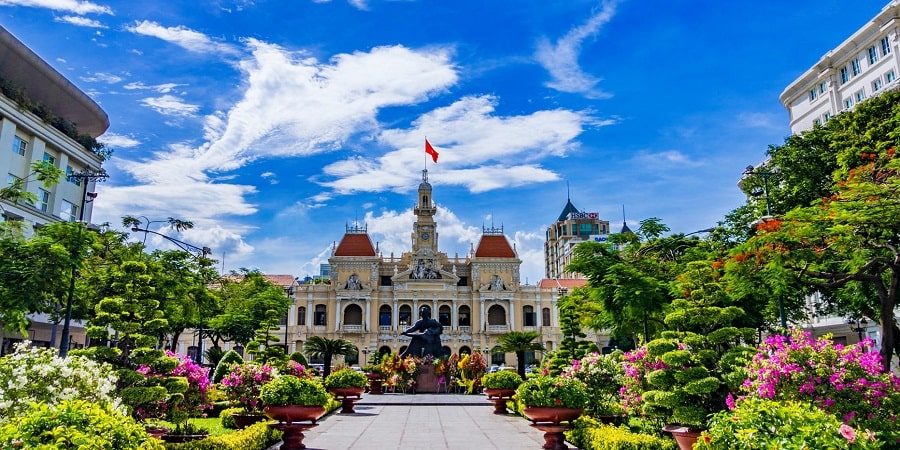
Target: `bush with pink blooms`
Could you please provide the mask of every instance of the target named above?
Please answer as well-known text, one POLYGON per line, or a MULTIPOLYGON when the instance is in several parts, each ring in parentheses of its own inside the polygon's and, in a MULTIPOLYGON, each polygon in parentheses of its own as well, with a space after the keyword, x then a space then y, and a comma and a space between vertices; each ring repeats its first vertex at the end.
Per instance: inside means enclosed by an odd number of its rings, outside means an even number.
POLYGON ((208 409, 212 409, 212 403, 207 395, 211 384, 208 378, 208 369, 198 365, 189 357, 185 355, 179 355, 170 351, 166 351, 166 356, 177 360, 178 364, 169 373, 159 372, 148 366, 141 366, 137 371, 145 376, 148 380, 159 379, 161 384, 165 385, 170 395, 166 400, 159 402, 156 412, 162 414, 166 419, 176 424, 176 431, 182 427, 190 417, 199 417, 208 409))
POLYGON ((233 366, 230 372, 220 382, 220 389, 226 394, 233 405, 241 407, 247 413, 262 413, 262 406, 259 397, 261 387, 272 380, 278 373, 273 367, 250 362, 233 366))
POLYGON ((883 371, 879 353, 873 349, 873 341, 866 339, 859 345, 846 346, 833 343, 829 335, 813 339, 809 333, 793 329, 788 336, 773 336, 760 346, 757 354, 748 366, 749 377, 741 387, 746 396, 785 401, 792 400, 807 402, 835 416, 844 423, 853 427, 874 432, 880 441, 894 445, 900 444, 900 378, 895 374, 883 371))

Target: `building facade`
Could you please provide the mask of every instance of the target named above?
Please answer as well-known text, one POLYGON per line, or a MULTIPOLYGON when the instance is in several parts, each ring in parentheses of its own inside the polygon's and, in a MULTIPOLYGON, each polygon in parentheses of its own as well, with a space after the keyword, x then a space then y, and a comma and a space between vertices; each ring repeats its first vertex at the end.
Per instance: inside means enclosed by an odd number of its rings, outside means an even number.
MULTIPOLYGON (((14 99, 0 93, 0 171, 8 185, 17 180, 25 180, 24 188, 38 197, 37 204, 0 200, 3 221, 20 221, 27 236, 43 224, 59 221, 90 220, 93 195, 94 179, 78 175, 101 172, 102 158, 22 105, 23 97, 14 99), (31 164, 42 161, 49 162, 73 177, 64 179, 54 186, 46 188, 32 178, 31 164)), ((8 90, 22 92, 30 103, 42 105, 55 116, 77 125, 78 133, 96 138, 109 128, 108 116, 96 103, 6 30, 0 27, 0 80, 8 90)), ((34 322, 26 337, 13 332, 4 334, 2 351, 7 353, 13 343, 26 338, 39 345, 58 346, 58 335, 45 316, 33 316, 34 322)), ((84 345, 85 337, 81 324, 75 323, 71 331, 72 347, 84 345)))
POLYGON ((572 279, 583 278, 580 274, 569 272, 564 269, 571 262, 574 249, 579 243, 591 240, 603 241, 609 233, 609 222, 600 219, 598 213, 579 211, 568 198, 567 202, 555 223, 549 226, 546 232, 544 248, 545 274, 546 279, 572 279))
MULTIPOLYGON (((888 3, 879 14, 836 47, 827 53, 814 65, 789 85, 780 96, 780 101, 789 112, 791 132, 797 134, 813 129, 815 125, 823 124, 835 115, 851 109, 864 100, 898 87, 897 77, 900 73, 900 1, 895 0, 888 3)), ((831 333, 835 341, 841 343, 854 343, 866 337, 871 338, 880 346, 880 335, 877 321, 864 318, 852 318, 816 314, 818 303, 822 301, 818 293, 807 298, 807 312, 810 320, 802 326, 818 335, 831 333)))

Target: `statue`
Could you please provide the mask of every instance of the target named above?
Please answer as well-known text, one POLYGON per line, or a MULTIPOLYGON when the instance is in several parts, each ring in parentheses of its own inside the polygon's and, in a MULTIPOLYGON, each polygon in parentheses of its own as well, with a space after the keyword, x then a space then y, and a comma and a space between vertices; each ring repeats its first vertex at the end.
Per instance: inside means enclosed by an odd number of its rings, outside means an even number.
POLYGON ((362 289, 361 283, 359 278, 357 274, 354 274, 349 277, 345 287, 348 290, 358 290, 362 289))
POLYGON ((409 336, 412 340, 406 350, 399 357, 405 357, 409 355, 416 357, 423 357, 429 354, 437 358, 443 356, 443 348, 441 343, 440 336, 443 330, 443 326, 436 320, 430 317, 430 313, 428 309, 424 307, 420 309, 419 320, 400 334, 405 336, 409 336), (421 333, 412 333, 417 331, 421 333))

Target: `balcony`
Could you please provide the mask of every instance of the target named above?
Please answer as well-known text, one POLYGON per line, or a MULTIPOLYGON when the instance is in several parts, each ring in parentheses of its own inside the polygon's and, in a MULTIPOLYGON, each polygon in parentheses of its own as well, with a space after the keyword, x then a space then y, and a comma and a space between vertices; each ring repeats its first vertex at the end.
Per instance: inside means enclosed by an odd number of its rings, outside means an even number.
POLYGON ((504 333, 508 331, 509 331, 509 329, 508 325, 489 325, 488 327, 488 331, 492 333, 504 333))
POLYGON ((471 331, 471 326, 458 326, 458 328, 459 332, 464 333, 470 333, 471 331))
POLYGON ((362 325, 348 325, 346 324, 342 327, 344 332, 353 333, 360 333, 364 330, 363 329, 362 325))
POLYGON ((379 331, 382 332, 388 332, 392 331, 392 326, 388 325, 380 325, 379 327, 379 331))

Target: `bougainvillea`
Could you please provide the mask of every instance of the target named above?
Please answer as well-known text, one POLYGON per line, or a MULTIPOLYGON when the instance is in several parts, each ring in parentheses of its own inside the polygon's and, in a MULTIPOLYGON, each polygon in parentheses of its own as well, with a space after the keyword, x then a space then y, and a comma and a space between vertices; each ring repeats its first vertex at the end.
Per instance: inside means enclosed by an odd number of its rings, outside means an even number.
POLYGON ((573 378, 582 381, 587 387, 586 392, 587 398, 586 413, 592 416, 617 415, 624 412, 618 399, 618 395, 622 386, 624 371, 618 355, 602 355, 596 352, 585 356, 579 360, 574 360, 571 365, 563 370, 561 376, 565 378, 573 378))
POLYGON ((230 401, 235 405, 239 406, 249 413, 261 412, 262 408, 259 398, 260 388, 277 376, 277 371, 270 366, 251 363, 235 365, 230 372, 221 381, 221 390, 227 394, 230 401))

